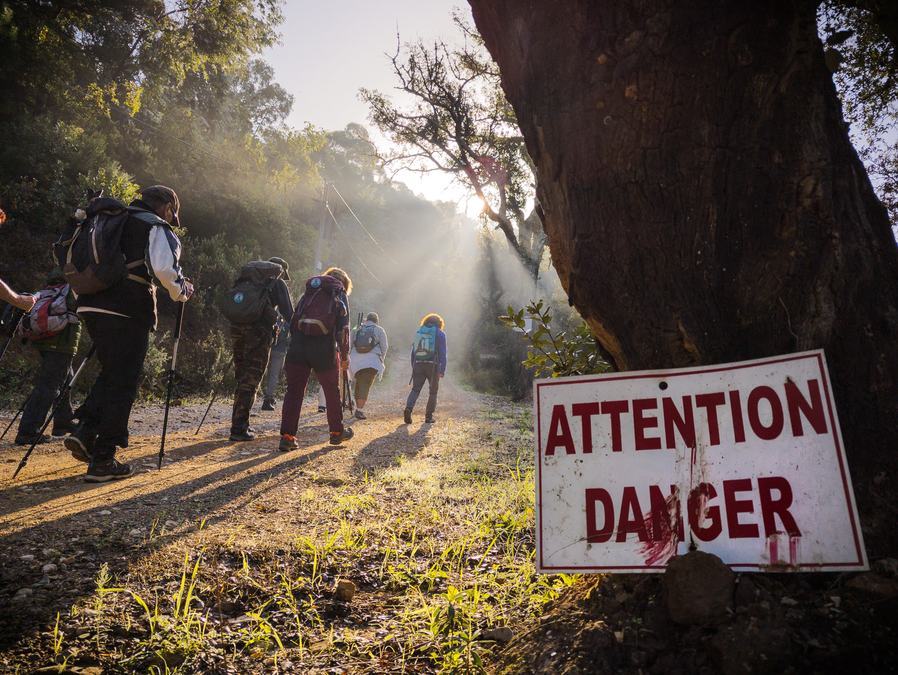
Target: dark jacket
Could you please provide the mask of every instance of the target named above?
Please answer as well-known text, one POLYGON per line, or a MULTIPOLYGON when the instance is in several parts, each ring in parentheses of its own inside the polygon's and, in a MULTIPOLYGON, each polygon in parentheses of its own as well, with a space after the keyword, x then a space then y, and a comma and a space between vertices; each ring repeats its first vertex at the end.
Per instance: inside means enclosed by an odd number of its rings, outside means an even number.
POLYGON ((280 314, 284 322, 289 325, 293 314, 293 304, 288 286, 284 280, 280 278, 276 279, 269 290, 269 296, 272 303, 280 314))
POLYGON ((154 331, 157 323, 155 279, 166 289, 173 300, 184 299, 186 282, 179 264, 181 248, 180 242, 168 224, 154 213, 150 206, 140 200, 136 200, 129 205, 142 213, 132 214, 126 223, 122 234, 121 247, 127 263, 143 260, 145 264, 129 271, 144 281, 125 279, 100 293, 78 296, 78 314, 90 312, 110 314, 135 319, 154 331))
MULTIPOLYGON (((291 361, 299 360, 300 352, 311 349, 318 353, 325 349, 332 354, 338 350, 342 361, 348 362, 350 350, 350 309, 348 297, 345 291, 340 291, 336 298, 345 308, 345 313, 337 316, 333 335, 309 336, 299 332, 295 332, 291 322, 291 341, 287 359, 291 361)), ((297 303, 295 312, 301 306, 304 296, 302 296, 297 303)))

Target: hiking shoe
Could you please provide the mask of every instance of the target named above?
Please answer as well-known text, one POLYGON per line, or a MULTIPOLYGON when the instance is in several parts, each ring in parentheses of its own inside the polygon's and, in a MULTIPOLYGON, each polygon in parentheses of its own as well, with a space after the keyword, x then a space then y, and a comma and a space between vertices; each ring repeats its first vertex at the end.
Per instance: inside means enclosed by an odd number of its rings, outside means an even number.
POLYGON ((356 409, 354 416, 356 419, 363 420, 367 419, 367 417, 364 412, 360 409, 356 409))
POLYGON ((425 418, 425 423, 428 424, 434 424, 435 420, 433 416, 428 414, 425 418))
POLYGON ((47 443, 51 440, 50 437, 45 434, 39 435, 35 434, 33 435, 17 435, 15 439, 15 444, 21 446, 30 446, 33 444, 38 445, 47 443))
POLYGON ((107 460, 95 461, 91 461, 84 479, 86 482, 97 483, 127 478, 134 474, 132 467, 128 464, 118 462, 114 457, 107 460))
POLYGON ((326 412, 326 406, 320 405, 319 405, 317 409, 318 414, 319 413, 323 413, 326 412))
POLYGON ((79 461, 86 463, 90 463, 94 444, 96 439, 95 435, 86 433, 83 428, 79 426, 70 434, 63 441, 65 448, 69 450, 73 458, 79 461))
POLYGON ((51 432, 51 436, 56 437, 62 437, 75 432, 77 428, 75 424, 69 423, 54 423, 51 432))
POLYGON ((295 436, 288 434, 282 434, 278 449, 281 452, 287 452, 298 448, 298 444, 295 436))
POLYGON ((345 441, 350 440, 354 435, 353 430, 349 427, 345 427, 342 432, 331 432, 330 435, 330 441, 329 441, 331 445, 338 445, 345 441))
POLYGON ((411 409, 407 408, 404 411, 404 423, 407 424, 411 424, 412 422, 411 411, 412 413, 411 409))
POLYGON ((275 398, 266 398, 263 402, 261 409, 264 411, 275 411, 275 398))
POLYGON ((254 434, 248 429, 243 431, 237 432, 232 432, 229 437, 229 440, 241 442, 246 441, 251 441, 255 439, 254 434))

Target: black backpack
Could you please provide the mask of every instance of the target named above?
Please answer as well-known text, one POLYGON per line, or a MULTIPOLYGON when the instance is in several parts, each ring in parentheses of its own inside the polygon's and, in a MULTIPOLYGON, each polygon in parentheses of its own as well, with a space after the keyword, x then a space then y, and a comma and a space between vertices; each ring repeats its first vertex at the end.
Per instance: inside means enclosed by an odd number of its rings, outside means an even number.
POLYGON ((273 325, 278 316, 270 298, 270 291, 274 282, 282 274, 283 269, 280 265, 266 261, 251 261, 242 268, 233 288, 228 291, 220 304, 221 313, 233 324, 249 324, 263 321, 273 325))
POLYGON ((136 268, 145 265, 144 258, 127 264, 121 245, 122 232, 130 216, 134 216, 149 226, 164 222, 154 214, 138 209, 130 209, 114 198, 102 197, 92 200, 86 210, 86 219, 82 221, 73 221, 53 247, 54 256, 72 290, 79 295, 91 295, 107 289, 127 278, 149 285, 149 280, 131 273, 136 268))
POLYGON ((356 351, 361 354, 367 353, 371 352, 378 343, 376 327, 370 324, 361 326, 357 329, 354 341, 354 346, 356 351))

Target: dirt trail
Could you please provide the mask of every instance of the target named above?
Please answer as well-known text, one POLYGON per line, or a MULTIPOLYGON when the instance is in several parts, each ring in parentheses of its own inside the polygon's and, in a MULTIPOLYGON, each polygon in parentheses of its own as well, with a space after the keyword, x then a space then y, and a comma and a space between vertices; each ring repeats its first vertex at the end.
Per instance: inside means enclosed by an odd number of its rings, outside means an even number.
MULTIPOLYGON (((509 434, 494 437, 487 419, 508 403, 466 392, 450 379, 443 380, 436 425, 423 425, 423 393, 412 425, 404 425, 401 415, 409 373, 398 370, 386 382, 375 385, 365 421, 353 421, 355 437, 343 446, 328 445, 326 420, 307 399, 298 437, 301 448, 288 454, 277 451, 280 412, 254 412, 252 422, 258 437, 250 443, 228 441, 229 402, 214 405, 201 435, 193 435, 204 405, 175 408, 163 471, 156 471, 160 409, 140 406, 133 415, 131 446, 121 454, 139 473, 127 480, 97 485, 83 483, 84 466, 71 458, 59 441, 38 447, 16 482, 10 477, 24 449, 5 443, 0 450, 0 565, 0 668, 32 668, 64 661, 72 668, 145 669, 149 663, 122 665, 129 641, 140 638, 147 654, 154 652, 145 635, 116 635, 116 626, 106 626, 104 640, 87 638, 86 623, 104 562, 116 584, 132 586, 164 598, 158 591, 172 587, 180 573, 185 551, 225 551, 244 556, 243 571, 247 572, 246 552, 266 560, 262 551, 274 551, 279 566, 289 557, 305 573, 305 558, 298 538, 362 520, 366 511, 378 511, 364 531, 390 527, 391 514, 420 520, 413 509, 425 507, 423 476, 442 487, 441 464, 478 458, 486 447, 496 457, 522 452, 511 416, 503 418, 509 434), (64 631, 68 652, 54 647, 44 632, 52 629, 57 612, 72 624, 64 631), (386 472, 417 461, 406 483, 386 472)), ((353 605, 371 609, 353 620, 364 634, 371 616, 386 624, 392 601, 362 564, 367 559, 385 558, 383 541, 359 543, 355 568, 346 568, 351 555, 333 556, 333 567, 318 578, 324 562, 314 558, 308 602, 331 595, 335 573, 355 575, 361 590, 353 605)), ((267 669, 291 650, 268 646, 260 653, 248 637, 236 658, 208 661, 180 643, 155 657, 157 666, 211 667, 245 671, 239 659, 250 653, 267 669)), ((345 670, 346 649, 338 645, 315 655, 302 645, 303 626, 294 640, 293 662, 345 670)), ((240 589, 220 587, 216 603, 221 621, 227 622, 226 612, 240 589)), ((308 634, 334 632, 329 615, 346 615, 344 610, 321 611, 308 634)), ((451 538, 449 521, 443 529, 437 517, 428 527, 437 542, 451 538)), ((477 500, 458 497, 458 508, 467 508, 477 500)), ((231 614, 250 611, 248 599, 231 614)), ((409 660, 425 670, 437 666, 409 660)), ((428 499, 442 500, 437 487, 428 499)), ((232 569, 222 573, 233 582, 232 569)), ((210 606, 208 597, 196 606, 210 606)), ((435 515, 440 507, 426 506, 435 515)), ((385 565, 378 559, 382 579, 385 565)))

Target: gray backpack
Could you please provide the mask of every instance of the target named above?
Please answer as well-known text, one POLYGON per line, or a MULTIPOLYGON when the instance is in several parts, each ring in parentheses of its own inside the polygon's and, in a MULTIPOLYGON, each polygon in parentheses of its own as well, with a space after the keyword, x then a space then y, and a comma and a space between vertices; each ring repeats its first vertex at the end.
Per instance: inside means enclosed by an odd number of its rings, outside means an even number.
POLYGON ((270 293, 273 283, 282 273, 283 269, 280 265, 266 261, 251 261, 242 268, 233 288, 226 293, 220 304, 221 313, 233 324, 249 324, 259 322, 274 324, 277 318, 277 312, 271 301, 270 293))

